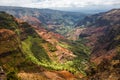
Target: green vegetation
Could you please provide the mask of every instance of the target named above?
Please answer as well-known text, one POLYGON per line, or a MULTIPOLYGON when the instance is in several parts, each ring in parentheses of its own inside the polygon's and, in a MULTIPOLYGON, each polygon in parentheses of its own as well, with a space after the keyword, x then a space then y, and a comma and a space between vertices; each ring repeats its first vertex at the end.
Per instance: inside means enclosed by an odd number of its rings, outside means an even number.
POLYGON ((76 41, 71 41, 70 44, 71 45, 70 50, 74 52, 74 54, 79 55, 77 56, 82 56, 84 58, 88 58, 91 51, 90 48, 85 46, 84 43, 86 40, 82 39, 84 40, 80 39, 76 41))
POLYGON ((45 65, 47 61, 48 63, 50 60, 47 54, 42 46, 41 46, 39 41, 41 40, 38 38, 27 37, 29 38, 22 42, 23 53, 24 51, 25 54, 27 59, 28 58, 32 60, 30 61, 34 61, 36 63, 40 63, 40 61, 42 65, 43 62, 43 60, 45 65))
MULTIPOLYGON (((82 53, 81 54, 78 52, 80 51, 76 52, 80 54, 78 57, 72 61, 68 61, 65 63, 58 63, 55 61, 51 61, 48 56, 44 49, 41 47, 39 42, 41 42, 39 38, 36 38, 28 37, 28 39, 26 39, 26 40, 22 42, 23 50, 26 56, 26 58, 30 60, 36 64, 40 65, 44 67, 46 67, 46 69, 55 70, 65 70, 69 71, 73 73, 76 73, 80 71, 81 72, 85 74, 84 71, 85 66, 87 65, 87 60, 85 60, 89 58, 88 57, 87 55, 86 57, 84 53, 86 52, 82 53), (84 58, 83 56, 84 54, 84 58)), ((52 49, 53 51, 55 50, 57 50, 51 47, 50 50, 52 49)), ((49 44, 48 44, 49 46, 51 45, 49 44)))
POLYGON ((67 50, 70 46, 66 43, 62 42, 59 42, 58 45, 64 48, 67 48, 67 50))
POLYGON ((13 16, 8 14, 4 12, 1 12, 0 15, 0 21, 1 25, 0 23, 0 29, 6 29, 15 30, 16 29, 18 25, 13 16))
POLYGON ((35 20, 36 21, 37 18, 42 24, 42 26, 43 24, 45 28, 45 25, 48 30, 53 30, 51 31, 56 32, 64 35, 73 28, 76 24, 77 23, 79 23, 77 22, 81 20, 87 15, 89 15, 84 13, 78 12, 74 12, 60 11, 56 10, 44 9, 34 9, 30 8, 32 9, 28 8, 30 9, 26 8, 22 8, 10 7, 2 7, 1 5, 0 10, 2 11, 6 11, 10 13, 15 16, 15 17, 20 18, 22 19, 22 17, 30 16, 31 17, 35 17, 33 18, 27 18, 23 20, 25 20, 30 23, 33 24, 37 25, 36 24, 35 20), (47 25, 51 24, 53 28, 52 29, 47 25))
POLYGON ((86 67, 88 67, 90 65, 89 62, 89 56, 91 51, 90 48, 85 46, 84 44, 85 40, 81 39, 77 40, 79 41, 68 41, 69 45, 68 49, 69 49, 76 55, 76 59, 75 57, 72 62, 70 63, 72 63, 71 66, 71 67, 75 69, 75 72, 80 72, 84 74, 85 76, 85 71, 84 71, 86 67))
POLYGON ((20 78, 18 77, 16 72, 14 71, 16 70, 9 72, 7 74, 7 80, 20 80, 20 78))
MULTIPOLYGON (((0 50, 2 51, 0 55, 0 66, 1 64, 7 73, 8 80, 19 80, 19 79, 16 74, 20 71, 31 72, 38 72, 41 70, 37 68, 39 67, 40 69, 41 67, 50 70, 66 70, 71 72, 72 73, 76 73, 80 72, 84 74, 84 69, 87 65, 87 62, 89 58, 88 56, 90 51, 89 48, 86 48, 83 43, 82 45, 80 41, 72 42, 68 42, 68 44, 65 43, 67 42, 61 42, 56 45, 58 45, 64 48, 71 50, 77 57, 74 59, 70 61, 66 61, 65 63, 60 63, 56 61, 52 61, 48 55, 46 51, 43 46, 45 44, 47 44, 47 46, 50 52, 54 52, 57 50, 55 46, 45 41, 40 37, 39 37, 35 31, 29 24, 25 22, 21 23, 17 23, 12 16, 7 15, 9 14, 4 13, 0 13, 0 20, 1 18, 0 27, 2 29, 6 29, 11 31, 15 33, 15 36, 11 36, 13 37, 8 41, 8 39, 5 40, 0 43, 0 50), (9 46, 9 49, 8 47, 6 51, 6 46, 9 46), (11 21, 10 23, 8 22, 11 21), (2 19, 3 18, 5 19, 2 19), (16 27, 13 27, 14 26, 16 27)), ((8 34, 7 36, 9 36, 8 34)))
POLYGON ((39 45, 40 44, 36 42, 38 41, 39 43, 39 38, 37 38, 27 37, 29 38, 22 42, 23 53, 24 51, 25 54, 27 59, 35 63, 36 64, 40 65, 47 68, 47 69, 54 70, 67 70, 73 73, 80 72, 78 71, 83 70, 81 68, 83 67, 81 63, 80 65, 81 62, 78 62, 82 60, 78 59, 80 60, 76 59, 72 61, 68 61, 65 63, 64 64, 58 63, 55 61, 51 61, 48 56, 44 49, 39 45), (76 61, 76 65, 75 63, 76 61), (35 42, 37 43, 34 43, 35 42))
POLYGON ((57 50, 56 47, 49 43, 48 42, 47 46, 49 50, 49 51, 54 52, 57 50))
MULTIPOLYGON (((55 24, 53 25, 49 25, 53 28, 49 28, 47 25, 46 29, 50 31, 52 31, 56 33, 58 33, 62 35, 66 35, 67 33, 73 29, 73 27, 72 26, 68 26, 64 24, 60 25, 55 24)), ((74 26, 74 25, 73 24, 73 26, 74 26)))
MULTIPOLYGON (((46 52, 42 46, 41 43, 44 43, 44 41, 45 40, 43 40, 37 36, 34 31, 32 31, 32 34, 35 34, 35 35, 32 35, 28 33, 31 32, 31 30, 29 31, 30 30, 26 30, 30 28, 28 27, 26 28, 25 29, 26 32, 25 33, 27 32, 27 36, 28 35, 24 41, 22 41, 22 45, 23 51, 25 54, 27 59, 28 59, 36 64, 40 65, 41 66, 48 68, 46 69, 55 70, 65 70, 69 71, 73 73, 79 72, 79 71, 83 73, 84 73, 84 69, 86 65, 87 67, 87 61, 89 58, 88 56, 90 52, 89 48, 85 47, 84 44, 81 44, 81 41, 72 42, 70 45, 63 42, 60 42, 58 45, 64 48, 66 48, 71 50, 78 56, 72 61, 68 61, 65 63, 59 63, 55 61, 51 61, 46 52)), ((53 52, 56 51, 56 47, 55 47, 49 43, 46 42, 45 43, 47 43, 47 45, 49 49, 49 51, 53 52)), ((25 25, 25 27, 27 26, 29 26, 30 25, 25 25)))

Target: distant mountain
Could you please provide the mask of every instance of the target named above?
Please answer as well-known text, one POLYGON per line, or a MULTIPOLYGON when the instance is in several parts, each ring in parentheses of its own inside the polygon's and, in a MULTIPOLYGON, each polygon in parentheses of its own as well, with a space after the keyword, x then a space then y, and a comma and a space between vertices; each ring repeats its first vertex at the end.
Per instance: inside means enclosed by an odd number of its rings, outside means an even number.
POLYGON ((16 17, 23 20, 24 21, 26 21, 31 24, 34 24, 35 26, 44 25, 44 27, 45 27, 49 30, 59 33, 64 35, 75 26, 78 21, 84 18, 87 14, 78 12, 70 12, 62 11, 47 9, 42 9, 28 8, 16 7, 12 7, 0 6, 0 11, 4 11, 10 14, 11 14, 16 17))
MULTIPOLYGON (((73 8, 75 7, 71 8, 73 7, 68 8, 70 7, 59 8, 55 8, 56 11, 56 9, 59 10, 64 11, 77 12, 81 12, 89 14, 95 14, 103 12, 106 12, 112 9, 113 9, 113 7, 107 6, 98 6, 94 7, 96 6, 92 6, 90 7, 77 7, 73 8)), ((118 10, 119 7, 120 6, 116 7, 118 10)), ((54 9, 54 8, 53 7, 53 9, 54 9)))
POLYGON ((119 24, 120 19, 119 18, 119 13, 120 9, 112 9, 114 10, 110 10, 110 11, 97 14, 91 15, 92 16, 87 16, 82 20, 80 20, 80 21, 76 26, 73 31, 69 32, 68 37, 68 38, 77 40, 79 37, 85 37, 90 40, 89 44, 87 45, 92 45, 90 46, 94 45, 94 44, 97 39, 97 37, 101 36, 103 33, 103 32, 105 29, 106 28, 109 26, 109 27, 115 25, 119 24))
POLYGON ((90 26, 96 27, 100 27, 108 25, 107 26, 113 25, 119 23, 119 11, 120 9, 112 9, 114 10, 110 10, 110 11, 97 14, 85 17, 84 19, 79 22, 76 26, 81 26, 90 27, 88 26, 92 27, 90 26))

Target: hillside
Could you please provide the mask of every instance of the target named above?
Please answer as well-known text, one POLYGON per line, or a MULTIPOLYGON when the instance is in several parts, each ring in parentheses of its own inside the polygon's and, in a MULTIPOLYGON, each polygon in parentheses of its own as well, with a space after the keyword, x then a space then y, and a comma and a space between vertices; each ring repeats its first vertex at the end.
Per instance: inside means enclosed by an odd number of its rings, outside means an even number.
MULTIPOLYGON (((117 42, 117 40, 115 40, 119 35, 120 17, 118 16, 120 16, 119 12, 120 14, 120 9, 113 9, 113 10, 106 12, 98 14, 97 14, 90 16, 87 17, 80 22, 79 22, 77 26, 80 26, 80 29, 83 29, 78 36, 81 38, 84 38, 90 41, 88 41, 88 46, 92 46, 94 50, 93 50, 92 54, 93 52, 93 54, 100 51, 102 52, 103 55, 104 53, 102 51, 104 48, 105 50, 108 45, 109 47, 112 46, 110 49, 107 49, 107 51, 111 50, 112 49, 119 45, 119 42, 119 38, 117 42), (85 26, 86 27, 81 27, 81 26, 85 26), (118 45, 116 45, 114 44, 118 44, 118 45), (101 48, 100 46, 101 44, 101 48), (113 44, 114 46, 113 48, 113 44)), ((98 53, 99 54, 100 56, 100 53, 98 53)))
POLYGON ((119 23, 119 19, 120 21, 119 17, 120 9, 115 9, 111 10, 107 12, 97 14, 85 17, 84 19, 79 22, 76 26, 80 26, 91 27, 91 26, 96 27, 102 27, 107 25, 108 26, 119 23))
POLYGON ((118 80, 120 79, 119 75, 120 75, 120 43, 120 37, 119 39, 120 33, 120 9, 113 9, 113 10, 106 12, 89 16, 84 19, 80 22, 78 24, 79 28, 77 29, 85 29, 81 31, 79 35, 79 38, 84 38, 89 41, 85 44, 92 47, 92 51, 90 57, 91 62, 95 63, 96 65, 96 66, 88 68, 87 72, 88 76, 82 80, 93 80, 91 79, 103 80, 107 79, 108 80, 118 80))
MULTIPOLYGON (((18 72, 22 71, 22 70, 26 72, 32 72, 41 71, 45 69, 40 66, 39 66, 29 59, 29 56, 27 57, 26 58, 27 54, 25 56, 24 51, 23 42, 24 42, 23 40, 27 39, 27 37, 28 35, 32 37, 33 36, 35 37, 36 34, 29 34, 30 32, 32 33, 36 32, 31 28, 28 27, 30 26, 25 26, 29 28, 28 29, 22 28, 24 27, 18 28, 24 24, 18 24, 16 20, 15 22, 15 18, 11 15, 6 14, 5 12, 1 12, 0 15, 0 66, 2 66, 5 71, 6 74, 8 79, 17 80, 18 78, 17 76, 18 72), (21 33, 24 31, 24 34, 21 33)), ((42 76, 41 77, 42 79, 42 76)))
POLYGON ((107 12, 101 13, 96 14, 87 16, 84 18, 85 14, 80 15, 80 13, 68 12, 46 9, 18 8, 20 7, 0 7, 0 11, 7 11, 5 12, 0 12, 0 71, 0 77, 6 78, 9 80, 106 80, 119 80, 120 78, 120 22, 120 9, 114 9, 107 12), (80 20, 76 26, 72 27, 76 24, 78 20, 80 20))
POLYGON ((71 42, 67 41, 64 37, 59 34, 56 34, 52 32, 48 31, 41 27, 32 26, 25 22, 21 20, 15 18, 11 15, 8 14, 4 12, 0 12, 0 65, 4 70, 8 79, 14 78, 13 79, 13 80, 17 80, 19 76, 22 79, 27 79, 27 77, 31 77, 32 79, 30 80, 36 80, 37 78, 46 79, 57 79, 57 78, 61 80, 65 79, 74 78, 79 78, 79 76, 75 76, 75 72, 76 73, 81 76, 82 76, 85 74, 84 69, 88 65, 88 61, 89 57, 88 58, 89 52, 89 48, 85 47, 84 44, 78 44, 78 42, 71 42), (48 76, 50 75, 53 75, 53 77, 48 76), (65 74, 67 75, 62 75, 65 74))
POLYGON ((85 17, 82 21, 81 19, 80 22, 75 26, 77 27, 73 29, 75 30, 70 31, 67 35, 68 39, 76 40, 80 38, 84 38, 90 41, 88 43, 87 46, 95 47, 94 46, 95 44, 98 39, 98 37, 102 36, 103 34, 104 36, 104 32, 107 31, 108 27, 119 25, 120 18, 119 17, 120 10, 118 9, 114 9, 112 10, 107 12, 96 14, 89 16, 85 17))
MULTIPOLYGON (((104 14, 102 19, 103 19, 109 22, 109 24, 104 25, 105 27, 103 30, 103 35, 99 37, 95 47, 92 53, 93 55, 96 54, 96 55, 99 54, 100 55, 101 53, 101 55, 105 53, 107 54, 105 55, 104 56, 104 57, 109 55, 108 59, 109 58, 112 58, 115 54, 116 53, 117 54, 118 49, 119 51, 120 38, 119 40, 120 32, 120 22, 119 24, 120 20, 120 9, 116 10, 118 9, 115 9, 110 11, 108 12, 107 12, 104 14), (100 53, 97 53, 98 51, 100 53), (99 50, 97 50, 98 49, 99 47, 99 50), (96 53, 96 49, 97 51, 96 53)), ((102 25, 102 22, 101 23, 102 25)))
POLYGON ((0 6, 0 11, 4 11, 10 14, 11 14, 16 17, 23 20, 24 21, 29 22, 27 23, 34 25, 38 25, 36 26, 40 25, 51 31, 64 35, 75 26, 78 21, 84 18, 87 14, 75 12, 68 12, 55 10, 47 9, 41 9, 29 8, 13 7, 0 6))

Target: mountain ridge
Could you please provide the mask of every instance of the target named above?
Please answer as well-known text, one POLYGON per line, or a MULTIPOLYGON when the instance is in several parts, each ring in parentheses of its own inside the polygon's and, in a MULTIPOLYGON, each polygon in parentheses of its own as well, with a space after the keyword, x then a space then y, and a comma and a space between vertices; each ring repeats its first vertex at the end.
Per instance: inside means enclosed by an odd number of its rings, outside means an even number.
POLYGON ((119 75, 120 75, 120 58, 120 37, 119 39, 120 33, 120 9, 114 9, 107 12, 102 13, 93 15, 89 17, 85 18, 86 19, 82 21, 79 26, 83 27, 81 25, 84 24, 85 28, 86 29, 81 32, 79 36, 81 38, 86 38, 84 39, 89 40, 88 43, 91 43, 92 41, 92 45, 88 45, 88 46, 92 46, 92 51, 90 55, 90 61, 96 64, 96 67, 92 67, 88 68, 87 73, 88 76, 82 80, 90 80, 94 79, 103 80, 105 79, 110 80, 118 80, 120 79, 119 75), (85 24, 89 22, 89 24, 85 24))
MULTIPOLYGON (((10 15, 4 12, 0 12, 0 64, 3 68, 7 74, 6 76, 9 78, 14 77, 15 80, 16 80, 20 77, 22 79, 26 79, 29 77, 32 79, 54 79, 58 79, 62 80, 66 79, 91 80, 95 79, 105 80, 103 79, 112 80, 118 80, 120 79, 119 75, 120 67, 119 68, 120 62, 120 57, 119 59, 120 53, 120 19, 120 9, 113 9, 113 10, 106 12, 89 16, 85 17, 82 22, 79 22, 77 27, 70 31, 71 32, 67 35, 68 39, 67 39, 63 36, 57 33, 56 32, 55 34, 53 30, 50 30, 56 27, 50 26, 54 24, 48 21, 49 24, 51 29, 46 29, 45 25, 42 24, 42 22, 30 15, 28 16, 21 15, 25 21, 21 20, 10 15), (30 18, 32 20, 28 21, 30 18), (28 19, 26 20, 26 16, 28 19), (52 75, 52 77, 50 76, 48 75, 52 75)), ((49 15, 51 12, 48 11, 49 15)), ((39 12, 35 15, 37 16, 39 12)))
POLYGON ((56 10, 46 9, 40 9, 32 8, 12 7, 8 7, 0 6, 0 11, 4 11, 18 18, 24 20, 22 21, 27 21, 29 24, 40 25, 43 27, 47 28, 45 29, 51 30, 57 33, 59 33, 63 35, 65 35, 79 20, 80 19, 84 18, 87 14, 88 16, 88 14, 77 12, 69 12, 56 10))
MULTIPOLYGON (((48 78, 50 76, 47 74, 53 74, 61 79, 61 80, 65 78, 65 79, 70 78, 66 76, 60 77, 60 75, 65 72, 65 73, 71 75, 76 76, 71 73, 82 73, 81 76, 84 76, 84 69, 87 64, 87 60, 88 58, 87 53, 90 51, 84 48, 84 49, 81 47, 86 47, 82 44, 80 44, 81 49, 78 49, 73 46, 74 44, 78 44, 76 43, 72 43, 64 39, 60 34, 56 34, 53 32, 48 31, 40 26, 38 27, 28 24, 28 23, 21 20, 17 19, 11 15, 8 14, 4 12, 0 12, 0 41, 1 39, 0 48, 1 49, 0 52, 1 57, 0 60, 0 64, 3 68, 7 74, 7 77, 8 79, 12 77, 16 80, 18 79, 18 76, 23 79, 22 74, 22 73, 28 75, 32 75, 27 73, 31 72, 34 77, 35 75, 37 79, 38 78, 40 77, 44 79, 48 78), (37 72, 43 75, 41 75, 37 76, 39 75, 35 74, 37 72), (76 50, 76 51, 72 49, 73 48, 77 49, 76 50), (46 74, 46 75, 48 77, 42 76, 46 74), (81 64, 76 64, 78 62, 81 64), (86 62, 84 65, 83 62, 86 62), (64 72, 60 72, 63 71, 65 71, 64 72), (81 67, 80 69, 78 68, 81 67), (8 61, 9 59, 9 63, 8 61)), ((78 77, 71 77, 74 78, 80 78, 78 77)))

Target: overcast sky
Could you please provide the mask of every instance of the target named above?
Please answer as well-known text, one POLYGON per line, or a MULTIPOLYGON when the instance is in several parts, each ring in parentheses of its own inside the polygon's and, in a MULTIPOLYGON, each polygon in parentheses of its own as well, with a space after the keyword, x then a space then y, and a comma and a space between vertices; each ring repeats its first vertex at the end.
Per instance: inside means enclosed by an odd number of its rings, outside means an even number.
POLYGON ((68 8, 74 9, 77 8, 75 9, 80 8, 91 8, 89 7, 93 8, 100 7, 104 8, 105 7, 116 8, 120 8, 120 0, 0 0, 0 5, 3 6, 14 6, 25 7, 40 8, 57 8, 55 9, 59 8, 63 8, 61 9, 68 8))

